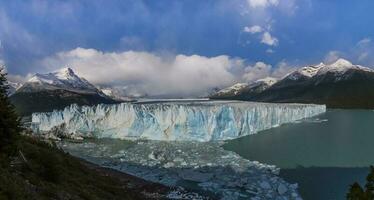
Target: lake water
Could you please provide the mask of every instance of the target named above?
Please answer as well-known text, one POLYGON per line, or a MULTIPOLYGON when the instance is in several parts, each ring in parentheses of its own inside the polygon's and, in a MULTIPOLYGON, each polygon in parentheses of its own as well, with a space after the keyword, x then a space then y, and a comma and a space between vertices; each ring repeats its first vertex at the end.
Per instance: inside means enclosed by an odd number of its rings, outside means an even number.
POLYGON ((298 182, 300 187, 299 190, 304 199, 310 200, 315 199, 323 200, 344 199, 350 185, 355 181, 363 182, 368 172, 368 167, 374 164, 374 111, 370 110, 328 110, 325 114, 297 123, 290 124, 264 131, 258 134, 244 137, 229 141, 224 145, 224 149, 233 151, 250 160, 256 160, 268 164, 273 164, 281 168, 281 176, 289 182, 298 182))

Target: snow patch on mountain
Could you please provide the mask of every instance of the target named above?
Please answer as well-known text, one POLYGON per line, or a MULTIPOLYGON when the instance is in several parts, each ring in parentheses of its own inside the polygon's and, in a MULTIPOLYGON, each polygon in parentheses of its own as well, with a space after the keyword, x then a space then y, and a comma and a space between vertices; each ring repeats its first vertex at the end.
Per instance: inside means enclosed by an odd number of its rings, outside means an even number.
POLYGON ((353 69, 354 70, 359 70, 371 72, 374 72, 373 69, 372 69, 358 65, 355 65, 350 62, 350 61, 343 59, 338 59, 337 61, 329 65, 325 65, 319 69, 317 75, 320 75, 328 73, 334 73, 338 75, 339 75, 343 74, 349 70, 353 69))
POLYGON ((272 77, 265 77, 267 78, 260 79, 250 83, 238 83, 234 85, 227 88, 221 90, 214 94, 214 96, 215 96, 236 95, 243 91, 243 90, 248 89, 254 88, 260 86, 264 87, 262 89, 262 90, 266 89, 276 83, 278 80, 272 77))
POLYGON ((86 93, 97 93, 101 95, 105 95, 96 88, 96 87, 83 78, 76 75, 72 69, 67 67, 55 72, 44 74, 40 74, 38 73, 31 77, 21 88, 27 91, 40 90, 49 90, 62 89, 75 92, 86 93))
POLYGON ((22 83, 13 82, 9 81, 7 81, 7 84, 9 88, 8 89, 8 95, 12 95, 16 90, 22 86, 22 83))
POLYGON ((249 84, 247 83, 238 83, 234 84, 234 85, 227 88, 221 90, 216 93, 216 95, 219 95, 228 94, 228 93, 236 95, 237 94, 243 89, 249 86, 249 84))
MULTIPOLYGON (((254 82, 255 83, 260 84, 264 84, 270 86, 271 86, 277 82, 278 80, 276 78, 270 77, 265 77, 267 78, 260 79, 254 82)), ((253 85, 252 83, 251 85, 253 85)))
POLYGON ((115 100, 120 101, 131 101, 135 99, 132 97, 127 96, 123 94, 123 91, 121 91, 115 88, 107 87, 99 87, 99 88, 106 96, 110 97, 115 100))
POLYGON ((337 76, 342 75, 348 71, 349 70, 358 70, 370 72, 374 72, 374 70, 369 68, 358 65, 353 65, 350 61, 343 59, 338 59, 337 61, 331 64, 327 64, 321 63, 317 65, 303 67, 292 72, 285 76, 284 79, 297 80, 298 80, 302 78, 311 78, 315 76, 323 75, 327 73, 333 73, 337 75, 337 76))
POLYGON ((325 66, 324 63, 320 63, 320 64, 313 66, 309 66, 303 67, 286 75, 284 79, 297 80, 301 79, 302 78, 310 78, 316 75, 320 69, 324 67, 325 66))

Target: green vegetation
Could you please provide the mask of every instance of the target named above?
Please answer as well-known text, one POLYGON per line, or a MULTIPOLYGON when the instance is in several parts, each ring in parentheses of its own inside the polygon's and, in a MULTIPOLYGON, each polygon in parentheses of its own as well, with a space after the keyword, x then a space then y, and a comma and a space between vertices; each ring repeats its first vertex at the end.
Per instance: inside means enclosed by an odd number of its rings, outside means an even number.
POLYGON ((130 188, 126 182, 125 183, 119 179, 109 176, 103 175, 100 171, 90 168, 79 160, 69 155, 46 143, 27 137, 20 137, 19 142, 20 147, 17 156, 12 156, 10 163, 1 159, 0 174, 0 199, 94 199, 142 199, 142 188, 130 188))
POLYGON ((366 180, 365 188, 363 188, 356 182, 352 185, 351 186, 349 191, 347 195, 347 199, 350 200, 374 200, 374 168, 372 165, 370 168, 370 172, 367 177, 366 180))
POLYGON ((59 199, 63 200, 68 199, 141 199, 150 198, 149 194, 159 194, 167 192, 167 188, 157 184, 149 183, 131 176, 110 170, 98 167, 73 157, 57 148, 53 142, 43 142, 36 138, 20 135, 21 131, 25 132, 28 130, 22 130, 19 120, 15 112, 6 95, 7 86, 5 74, 0 71, 0 199, 59 199))
POLYGON ((0 152, 8 153, 8 154, 14 151, 14 147, 16 146, 17 136, 21 130, 20 123, 18 116, 15 114, 13 105, 12 105, 7 97, 8 86, 6 83, 6 74, 4 73, 2 68, 0 68, 0 152))

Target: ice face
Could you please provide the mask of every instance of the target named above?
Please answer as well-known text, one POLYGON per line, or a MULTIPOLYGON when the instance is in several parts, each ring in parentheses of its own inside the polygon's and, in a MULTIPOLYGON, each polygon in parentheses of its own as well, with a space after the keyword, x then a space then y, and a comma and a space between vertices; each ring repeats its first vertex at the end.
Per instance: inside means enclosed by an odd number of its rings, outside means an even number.
POLYGON ((113 105, 100 105, 91 107, 85 106, 81 107, 74 105, 68 107, 61 111, 55 111, 47 113, 33 113, 32 118, 33 130, 38 133, 43 133, 48 132, 55 136, 76 137, 116 138, 123 139, 127 138, 173 141, 181 141, 185 140, 194 141, 210 141, 231 139, 251 134, 283 124, 310 117, 320 114, 326 111, 325 105, 299 104, 277 104, 229 101, 207 101, 205 102, 169 102, 147 103, 138 104, 134 103, 125 103, 113 105))

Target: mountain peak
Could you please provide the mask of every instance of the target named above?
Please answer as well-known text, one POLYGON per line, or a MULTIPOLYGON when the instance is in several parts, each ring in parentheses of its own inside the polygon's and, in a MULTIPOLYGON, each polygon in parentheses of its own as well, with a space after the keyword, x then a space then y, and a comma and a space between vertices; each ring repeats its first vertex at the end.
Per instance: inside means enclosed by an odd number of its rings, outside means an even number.
POLYGON ((346 66, 352 66, 353 64, 349 61, 345 59, 341 58, 338 59, 338 60, 331 64, 331 66, 339 67, 346 66))
POLYGON ((69 67, 65 67, 61 69, 56 72, 67 74, 75 74, 73 70, 69 67))
POLYGON ((72 69, 68 67, 66 67, 51 73, 41 74, 37 73, 25 83, 25 88, 33 90, 34 89, 42 90, 45 89, 53 90, 54 89, 63 89, 78 92, 93 93, 97 93, 98 89, 86 80, 76 75, 72 69))
POLYGON ((77 79, 79 78, 70 67, 66 67, 64 68, 63 68, 53 73, 54 75, 60 79, 65 79, 63 80, 72 79, 77 79))

